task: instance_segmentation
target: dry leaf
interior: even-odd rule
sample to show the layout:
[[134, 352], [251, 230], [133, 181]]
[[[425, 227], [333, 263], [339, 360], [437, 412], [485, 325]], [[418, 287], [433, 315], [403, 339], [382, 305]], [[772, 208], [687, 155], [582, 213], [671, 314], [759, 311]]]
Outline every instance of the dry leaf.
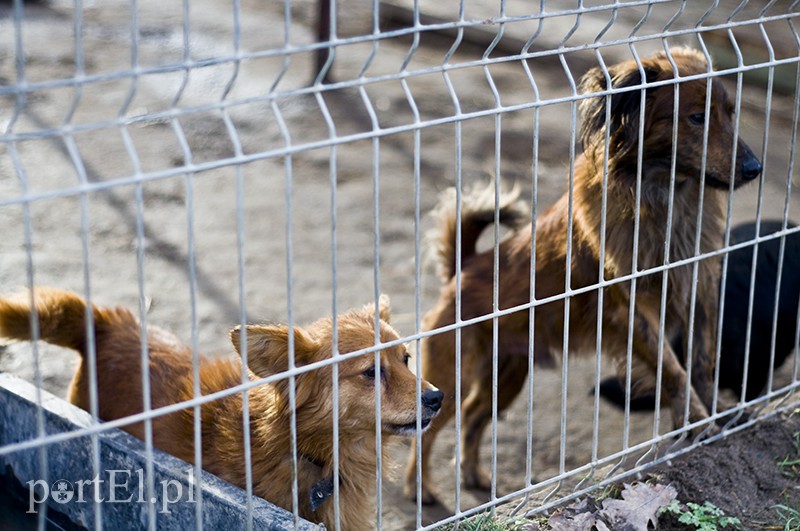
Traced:
[[594, 500], [584, 499], [558, 511], [550, 517], [547, 524], [552, 531], [627, 531], [647, 531], [656, 527], [658, 510], [669, 504], [677, 495], [676, 489], [668, 485], [652, 485], [644, 483], [626, 484], [621, 494], [623, 500], [607, 499], [602, 502], [602, 508], [599, 508]]
[[652, 485], [645, 483], [637, 483], [632, 485], [626, 485], [621, 494], [622, 500], [611, 499], [603, 501], [603, 508], [599, 512], [598, 517], [605, 521], [611, 528], [620, 531], [645, 531], [655, 528], [658, 519], [657, 514], [660, 509], [670, 503], [677, 495], [676, 489], [668, 485]]

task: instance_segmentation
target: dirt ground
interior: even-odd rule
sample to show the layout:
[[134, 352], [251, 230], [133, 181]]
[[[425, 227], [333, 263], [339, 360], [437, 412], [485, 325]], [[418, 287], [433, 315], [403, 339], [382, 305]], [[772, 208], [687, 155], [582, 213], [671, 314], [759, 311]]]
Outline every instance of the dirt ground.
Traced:
[[[650, 474], [654, 480], [671, 485], [676, 488], [679, 500], [712, 503], [729, 515], [740, 519], [744, 529], [780, 529], [774, 506], [781, 503], [796, 508], [800, 502], [800, 469], [797, 465], [779, 468], [778, 463], [789, 457], [795, 462], [798, 458], [800, 434], [800, 414], [772, 417], [757, 426], [710, 445], [698, 449], [676, 460], [667, 466], [659, 466]], [[665, 520], [658, 529], [686, 529], [678, 525], [670, 526]]]
[[[315, 55], [307, 51], [284, 58], [262, 53], [239, 63], [209, 60], [233, 53], [272, 50], [283, 46], [286, 26], [295, 47], [313, 42], [314, 1], [291, 2], [291, 23], [284, 27], [284, 4], [243, 0], [237, 33], [229, 4], [208, 0], [193, 0], [186, 26], [179, 3], [138, 1], [139, 46], [131, 48], [129, 4], [121, 0], [85, 3], [80, 53], [76, 53], [71, 1], [28, 4], [22, 35], [25, 69], [17, 68], [11, 7], [0, 2], [0, 89], [23, 80], [35, 86], [22, 113], [15, 115], [13, 93], [0, 91], [0, 129], [19, 135], [0, 144], [0, 291], [7, 292], [32, 282], [85, 292], [87, 281], [94, 301], [137, 308], [141, 289], [148, 300], [147, 321], [169, 329], [208, 354], [229, 352], [227, 330], [242, 321], [284, 321], [308, 322], [328, 313], [372, 301], [376, 289], [391, 296], [395, 328], [408, 335], [418, 331], [417, 294], [422, 312], [434, 303], [438, 288], [431, 267], [417, 259], [417, 236], [431, 226], [426, 216], [441, 190], [454, 184], [459, 170], [466, 185], [499, 171], [504, 181], [518, 183], [528, 198], [533, 192], [533, 151], [538, 148], [536, 201], [543, 209], [564, 192], [572, 137], [569, 81], [597, 63], [592, 51], [566, 53], [569, 74], [555, 56], [530, 61], [535, 88], [518, 61], [468, 66], [482, 57], [486, 36], [469, 36], [450, 57], [448, 74], [464, 121], [450, 121], [457, 108], [440, 69], [454, 40], [448, 36], [424, 36], [417, 47], [408, 37], [387, 38], [374, 52], [369, 44], [341, 45], [331, 74], [338, 87], [319, 94], [306, 91]], [[570, 359], [563, 369], [535, 372], [530, 443], [528, 388], [497, 424], [496, 476], [498, 497], [570, 470], [578, 480], [591, 470], [578, 469], [594, 459], [601, 463], [594, 478], [620, 460], [616, 453], [649, 439], [655, 430], [653, 414], [624, 415], [589, 396], [596, 379], [594, 357]], [[787, 199], [787, 177], [797, 175], [791, 160], [792, 119], [794, 74], [778, 70], [772, 100], [766, 99], [763, 80], [749, 75], [742, 91], [741, 135], [765, 160], [765, 178], [737, 192], [731, 204], [732, 221], [782, 217], [785, 207], [796, 222], [797, 191]], [[453, 430], [442, 433], [434, 455], [434, 475], [444, 505], [422, 510], [421, 523], [438, 521], [457, 510], [453, 465]], [[417, 507], [402, 498], [396, 472], [384, 481], [383, 522], [385, 529], [408, 529], [417, 525]], [[68, 352], [43, 347], [39, 368], [44, 388], [63, 396], [76, 359]], [[373, 31], [370, 2], [341, 1], [339, 37], [363, 36]], [[33, 380], [35, 368], [28, 347], [12, 344], [0, 356], [0, 368]], [[549, 19], [535, 49], [557, 48], [577, 20], [574, 15]], [[584, 17], [566, 44], [589, 43], [608, 20], [608, 15]], [[530, 26], [509, 24], [494, 58], [532, 34]], [[620, 19], [605, 38], [628, 34], [644, 10], [620, 9]], [[766, 24], [780, 58], [797, 52], [774, 43], [791, 43], [784, 24]], [[644, 29], [655, 32], [668, 21], [675, 6], [657, 6]], [[471, 3], [467, 19], [497, 16], [495, 2]], [[767, 49], [751, 26], [740, 41], [759, 58]], [[487, 500], [487, 494], [459, 491], [461, 511]], [[603, 49], [607, 63], [631, 56], [627, 45]], [[168, 67], [182, 60], [186, 41], [196, 62], [188, 72]], [[695, 453], [717, 463], [724, 442]], [[636, 44], [642, 56], [662, 47], [660, 38]], [[691, 27], [705, 8], [698, 4], [680, 19]], [[457, 2], [441, 2], [430, 11], [457, 13]], [[77, 72], [91, 81], [77, 91], [69, 82]], [[790, 382], [792, 367], [783, 367], [775, 386]], [[363, 75], [373, 80], [362, 89], [347, 82]], [[494, 460], [488, 435], [482, 447], [487, 464]], [[496, 120], [493, 87], [506, 111]], [[537, 115], [527, 106], [537, 94], [544, 104]], [[756, 440], [766, 425], [757, 425], [743, 441]], [[403, 83], [395, 76], [404, 66], [413, 74]], [[559, 422], [563, 399], [569, 412], [565, 427]], [[126, 77], [134, 57], [142, 73]], [[745, 459], [748, 442], [730, 450]], [[509, 16], [520, 11], [522, 3], [508, 2]], [[394, 457], [404, 463], [406, 448], [400, 444]], [[284, 95], [271, 102], [266, 96], [273, 88]], [[721, 61], [730, 51], [723, 44], [717, 50]], [[24, 219], [30, 217], [29, 254]], [[138, 247], [145, 248], [143, 263], [136, 262]], [[381, 129], [377, 148], [369, 133]], [[690, 36], [669, 41], [694, 44]], [[416, 120], [426, 124], [414, 138]], [[19, 198], [30, 196], [27, 211]], [[735, 78], [725, 80], [735, 90]]]
[[[800, 500], [800, 410], [791, 410], [762, 419], [756, 429], [749, 428], [665, 462], [651, 469], [642, 477], [614, 484], [562, 506], [544, 516], [513, 519], [519, 528], [527, 531], [609, 529], [617, 531], [656, 529], [663, 531], [702, 529], [750, 530], [763, 529], [794, 529], [796, 525], [787, 523]], [[707, 527], [699, 527], [704, 520]]]

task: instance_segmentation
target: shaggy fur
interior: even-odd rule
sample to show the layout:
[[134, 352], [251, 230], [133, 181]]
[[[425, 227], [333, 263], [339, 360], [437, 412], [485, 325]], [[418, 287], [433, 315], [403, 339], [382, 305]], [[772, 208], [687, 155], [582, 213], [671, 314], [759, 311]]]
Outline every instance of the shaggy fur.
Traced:
[[[375, 366], [373, 353], [339, 362], [339, 435], [340, 521], [343, 529], [368, 529], [374, 526], [376, 462], [377, 457], [375, 406], [375, 374], [380, 374], [382, 432], [387, 439], [397, 435], [412, 435], [416, 430], [416, 377], [407, 369], [408, 353], [403, 345], [382, 349], [379, 371]], [[332, 368], [328, 366], [296, 376], [296, 403], [299, 510], [301, 516], [334, 529], [334, 504], [331, 497], [314, 511], [310, 503], [310, 493], [316, 484], [333, 476], [333, 445]], [[141, 346], [141, 325], [130, 311], [120, 308], [92, 307], [97, 368], [99, 417], [106, 421], [142, 412], [143, 402], [140, 358]], [[77, 294], [46, 288], [0, 300], [0, 336], [30, 341], [31, 301], [33, 297], [41, 340], [79, 351], [82, 360], [68, 392], [72, 404], [89, 409], [89, 375], [87, 365], [86, 304]], [[290, 437], [291, 412], [287, 378], [249, 390], [253, 493], [291, 511], [292, 507], [292, 453]], [[287, 370], [290, 333], [293, 337], [296, 366], [301, 366], [331, 358], [333, 320], [326, 317], [305, 328], [281, 326], [246, 326], [246, 342], [239, 327], [230, 332], [237, 353], [247, 344], [248, 379], [255, 380]], [[242, 394], [236, 394], [202, 405], [202, 467], [237, 486], [245, 487], [245, 460], [242, 424]], [[192, 352], [171, 334], [153, 326], [147, 329], [152, 409], [193, 398]], [[192, 409], [156, 417], [152, 422], [154, 446], [192, 463], [194, 459]], [[343, 354], [375, 345], [375, 306], [369, 305], [338, 316], [338, 349]], [[242, 383], [241, 357], [233, 356], [217, 360], [200, 357], [200, 391], [207, 395]], [[421, 425], [424, 429], [441, 406], [442, 393], [423, 380], [422, 387]], [[382, 298], [379, 309], [381, 342], [397, 341], [398, 335], [389, 324], [388, 299]], [[124, 428], [133, 435], [144, 438], [144, 424], [138, 423]]]
[[[670, 59], [663, 53], [644, 59], [642, 72], [633, 60], [610, 67], [611, 86], [622, 91], [581, 100], [583, 154], [575, 160], [572, 217], [567, 193], [535, 222], [515, 231], [500, 243], [496, 253], [499, 264], [499, 310], [528, 304], [531, 299], [531, 249], [535, 246], [535, 299], [540, 300], [596, 284], [600, 278], [611, 279], [663, 265], [669, 214], [675, 84], [647, 88], [643, 110], [641, 85], [676, 79]], [[684, 424], [684, 407], [688, 407], [688, 422], [706, 420], [713, 393], [714, 346], [719, 265], [715, 258], [699, 261], [694, 284], [692, 264], [668, 270], [665, 338], [688, 330], [692, 287], [698, 288], [689, 376], [668, 342], [659, 337], [662, 278], [661, 273], [613, 284], [603, 289], [602, 349], [624, 363], [630, 325], [634, 380], [652, 386], [657, 371], [659, 346], [663, 346], [663, 392], [677, 426]], [[677, 123], [678, 153], [674, 166], [675, 177], [669, 262], [676, 262], [718, 248], [722, 242], [726, 191], [760, 175], [761, 164], [744, 142], [734, 137], [733, 104], [717, 77], [710, 80], [710, 113], [705, 115], [707, 79], [680, 82]], [[461, 330], [461, 353], [455, 350], [455, 331], [446, 331], [423, 339], [421, 346], [423, 376], [445, 392], [445, 406], [422, 440], [422, 503], [435, 502], [429, 474], [430, 451], [436, 434], [454, 414], [455, 358], [460, 354], [462, 363], [462, 478], [466, 488], [490, 488], [490, 476], [479, 464], [478, 452], [481, 435], [491, 418], [493, 320], [485, 320]], [[565, 301], [558, 300], [535, 308], [532, 322], [528, 309], [498, 318], [498, 410], [503, 411], [512, 401], [526, 381], [529, 347], [529, 326], [533, 326], [535, 362], [551, 362], [566, 348], [569, 355], [596, 351], [598, 289], [569, 297], [569, 344], [564, 347]], [[480, 229], [494, 222], [494, 215], [474, 206], [468, 193], [462, 210], [461, 319], [466, 320], [492, 313], [495, 250], [476, 254], [474, 244]], [[455, 323], [456, 301], [455, 205], [448, 199], [438, 210], [443, 281], [439, 301], [425, 316], [424, 330], [435, 330]], [[681, 77], [705, 74], [710, 70], [701, 53], [679, 47], [670, 52]], [[596, 68], [582, 78], [582, 93], [606, 91], [606, 77]], [[412, 447], [405, 478], [405, 495], [416, 498], [416, 448]], [[603, 193], [607, 194], [605, 235], [600, 233]], [[702, 194], [702, 225], [698, 242], [695, 237]], [[503, 199], [500, 221], [510, 218], [507, 199]], [[702, 153], [705, 121], [709, 129], [707, 154]], [[640, 173], [638, 232], [635, 224], [639, 167]], [[629, 323], [630, 305], [634, 305], [633, 322]], [[571, 256], [566, 248], [571, 229]], [[638, 256], [633, 256], [634, 241], [638, 241]], [[738, 153], [732, 169], [732, 149]], [[640, 117], [644, 118], [640, 143]]]
[[[800, 268], [800, 233], [793, 233], [782, 239], [772, 239], [759, 244], [757, 250], [751, 245], [730, 252], [726, 280], [724, 287], [725, 303], [721, 338], [718, 388], [731, 390], [736, 396], [740, 396], [744, 385], [746, 400], [753, 400], [764, 392], [773, 368], [777, 370], [796, 348], [798, 309], [800, 302], [800, 276], [796, 273]], [[599, 394], [621, 409], [625, 407], [625, 383], [615, 375], [602, 380]], [[753, 241], [756, 236], [756, 222], [749, 222], [733, 227], [730, 236], [731, 244]], [[655, 406], [655, 395], [639, 396], [630, 402], [631, 410], [652, 410]], [[779, 220], [767, 220], [760, 223], [760, 235], [765, 236], [783, 229], [783, 222]], [[683, 361], [683, 338], [677, 337], [670, 342], [678, 355]], [[754, 253], [756, 254], [754, 283], [751, 303], [751, 286]], [[778, 287], [778, 267], [781, 262], [782, 247], [782, 273]], [[777, 323], [773, 328], [773, 320], [777, 311]], [[753, 313], [748, 320], [751, 304]], [[796, 227], [791, 222], [787, 227]]]

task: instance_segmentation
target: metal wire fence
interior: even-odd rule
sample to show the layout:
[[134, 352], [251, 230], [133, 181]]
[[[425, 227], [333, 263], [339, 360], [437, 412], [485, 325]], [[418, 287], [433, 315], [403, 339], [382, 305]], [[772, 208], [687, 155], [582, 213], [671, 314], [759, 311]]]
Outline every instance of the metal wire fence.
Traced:
[[[48, 484], [48, 446], [89, 435], [93, 470], [104, 475], [98, 434], [142, 422], [147, 466], [141, 477], [149, 500], [154, 494], [155, 420], [189, 408], [194, 414], [191, 435], [195, 476], [204, 468], [202, 446], [210, 431], [200, 420], [203, 406], [233, 396], [242, 396], [243, 487], [251, 501], [260, 482], [253, 465], [251, 391], [287, 380], [289, 410], [297, 409], [296, 380], [312, 371], [332, 371], [332, 411], [346, 410], [342, 364], [405, 344], [416, 355], [422, 343], [452, 333], [456, 347], [453, 370], [460, 381], [464, 335], [476, 327], [489, 327], [491, 418], [481, 451], [488, 460], [491, 478], [487, 496], [463, 489], [459, 443], [465, 431], [461, 402], [471, 390], [458, 385], [443, 400], [454, 402], [455, 422], [439, 434], [432, 467], [444, 511], [405, 500], [398, 482], [379, 473], [385, 463], [404, 460], [409, 446], [375, 453], [374, 516], [377, 529], [432, 528], [491, 509], [536, 514], [737, 431], [798, 403], [797, 304], [788, 329], [781, 320], [780, 287], [796, 276], [790, 250], [800, 230], [793, 225], [800, 43], [795, 2], [697, 2], [658, 0], [419, 2], [415, 0], [242, 2], [185, 1], [171, 5], [147, 0], [14, 2], [0, 5], [0, 224], [5, 227], [0, 257], [1, 290], [49, 285], [73, 290], [89, 301], [134, 308], [144, 336], [152, 323], [188, 339], [192, 362], [191, 399], [154, 408], [148, 369], [136, 376], [145, 399], [138, 413], [108, 420], [100, 415], [93, 329], [87, 325], [91, 427], [50, 435], [40, 413], [37, 437], [3, 445], [0, 456], [36, 448], [43, 481]], [[670, 240], [686, 220], [667, 218], [664, 242], [632, 240], [633, 265], [616, 275], [607, 275], [605, 230], [596, 282], [573, 286], [568, 272], [555, 293], [541, 297], [534, 287], [546, 281], [531, 264], [521, 303], [501, 302], [501, 231], [495, 222], [485, 245], [491, 259], [486, 311], [470, 315], [461, 289], [466, 265], [456, 258], [453, 320], [435, 328], [425, 316], [436, 304], [440, 288], [425, 260], [430, 213], [444, 188], [456, 187], [458, 221], [463, 196], [476, 182], [515, 183], [526, 203], [535, 247], [539, 217], [565, 193], [564, 273], [571, 267], [576, 165], [581, 165], [580, 107], [590, 100], [670, 88], [723, 79], [731, 100], [735, 163], [737, 139], [748, 142], [763, 167], [757, 180], [727, 196], [721, 212], [721, 240], [681, 257], [669, 257]], [[724, 404], [713, 392], [712, 421], [734, 414], [741, 422], [697, 441], [692, 435], [709, 422], [686, 418], [674, 428], [659, 413], [632, 413], [629, 397], [622, 412], [605, 404], [598, 393], [604, 378], [615, 371], [603, 351], [603, 292], [632, 285], [623, 387], [631, 390], [636, 285], [659, 284], [660, 361], [666, 342], [667, 276], [685, 266], [696, 275], [687, 299], [694, 315], [698, 290], [698, 270], [718, 258], [724, 286], [732, 251], [760, 248], [776, 251], [772, 307], [754, 304], [756, 273], [749, 273], [743, 381]], [[374, 344], [302, 365], [289, 356], [288, 369], [254, 380], [242, 364], [240, 384], [208, 393], [201, 387], [201, 352], [229, 352], [228, 328], [268, 319], [294, 326], [378, 300], [390, 294], [398, 338], [382, 341], [377, 323]], [[541, 370], [532, 363], [536, 315], [544, 307], [587, 295], [600, 298], [590, 320], [598, 342], [581, 359], [569, 326], [571, 304], [562, 304], [560, 369]], [[616, 64], [631, 60], [641, 74], [647, 57], [680, 46], [693, 47], [717, 69], [583, 92], [578, 81], [592, 67], [610, 84]], [[63, 395], [75, 366], [74, 355], [36, 341], [32, 348], [13, 344], [0, 351], [0, 369], [23, 375], [42, 389]], [[501, 404], [503, 359], [502, 320], [528, 313], [521, 392], [507, 412]], [[304, 501], [302, 439], [294, 414], [289, 429], [293, 478], [285, 487], [298, 526]], [[347, 441], [332, 416], [332, 527], [344, 527], [340, 458]], [[687, 156], [675, 113], [668, 119], [670, 194], [674, 194]], [[767, 314], [771, 335], [758, 360], [750, 356], [753, 321]], [[639, 234], [645, 119], [639, 124], [635, 234]], [[766, 389], [745, 397], [750, 364], [764, 366]], [[155, 504], [143, 504], [141, 526], [156, 529], [162, 517]], [[89, 521], [100, 530], [108, 520], [109, 504], [95, 501]], [[731, 227], [744, 220], [756, 223], [753, 236], [732, 241]], [[644, 244], [659, 248], [661, 263], [635, 263]], [[202, 484], [197, 484], [194, 527], [205, 527]], [[706, 123], [701, 148], [706, 155], [719, 133]], [[374, 418], [380, 427], [388, 389], [376, 395]], [[148, 343], [140, 342], [140, 366], [148, 368]], [[421, 498], [422, 465], [415, 465], [416, 497]], [[605, 157], [613, 156], [612, 134], [606, 130]], [[389, 435], [377, 428], [374, 441], [380, 449]], [[420, 355], [409, 363], [416, 374], [424, 372]], [[334, 324], [331, 343], [338, 346], [343, 334]], [[724, 330], [722, 295], [716, 329]], [[607, 227], [605, 183], [601, 227]], [[502, 218], [498, 193], [492, 219]], [[461, 235], [454, 243], [456, 257], [462, 254]], [[711, 115], [710, 89], [702, 104]], [[419, 432], [409, 445], [423, 448]], [[43, 337], [33, 317], [33, 338]], [[664, 111], [681, 108], [678, 97]]]

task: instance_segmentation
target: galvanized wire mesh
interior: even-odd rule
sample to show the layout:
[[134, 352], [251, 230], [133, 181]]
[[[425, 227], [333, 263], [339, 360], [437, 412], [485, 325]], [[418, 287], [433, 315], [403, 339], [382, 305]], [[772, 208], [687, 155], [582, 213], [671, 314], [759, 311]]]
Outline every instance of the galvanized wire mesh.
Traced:
[[[461, 329], [477, 323], [493, 322], [494, 405], [487, 449], [493, 478], [488, 500], [475, 500], [460, 488], [460, 456], [456, 451], [449, 516], [431, 516], [417, 503], [413, 522], [397, 522], [393, 481], [376, 476], [376, 526], [430, 528], [509, 503], [520, 511], [540, 512], [696, 447], [671, 443], [691, 426], [673, 432], [655, 412], [644, 430], [633, 428], [630, 410], [621, 415], [614, 451], [603, 445], [608, 417], [598, 393], [582, 398], [588, 417], [589, 455], [571, 456], [574, 381], [566, 326], [560, 371], [541, 371], [530, 358], [527, 391], [518, 396], [524, 428], [504, 426], [497, 409], [498, 320], [511, 313], [528, 310], [534, 323], [537, 307], [592, 291], [599, 293], [619, 283], [666, 278], [667, 271], [722, 255], [725, 281], [728, 252], [799, 232], [792, 227], [800, 70], [796, 2], [581, 1], [419, 2], [283, 1], [266, 7], [236, 0], [230, 5], [185, 0], [174, 7], [144, 0], [100, 4], [78, 0], [28, 3], [16, 0], [0, 7], [0, 220], [6, 227], [0, 282], [4, 290], [48, 284], [72, 288], [87, 298], [137, 307], [143, 329], [156, 321], [188, 336], [197, 368], [199, 351], [228, 349], [224, 328], [268, 317], [293, 326], [390, 293], [399, 309], [398, 327], [418, 352], [421, 339], [456, 329], [456, 350], [461, 350]], [[586, 98], [612, 96], [615, 90], [581, 95], [576, 82], [589, 67], [599, 66], [607, 78], [609, 65], [677, 45], [695, 46], [716, 63], [716, 71], [648, 86], [676, 85], [694, 79], [725, 78], [736, 102], [736, 136], [746, 136], [766, 168], [760, 182], [728, 202], [725, 240], [715, 251], [641, 270], [634, 261], [631, 273], [579, 288], [571, 287], [568, 267], [563, 293], [540, 301], [534, 297], [535, 264], [531, 264], [531, 292], [528, 303], [501, 310], [498, 298], [499, 257], [494, 260], [493, 313], [462, 319], [462, 293], [457, 289], [455, 324], [436, 330], [424, 329], [423, 316], [436, 300], [436, 287], [424, 265], [426, 217], [442, 187], [456, 186], [459, 213], [462, 190], [486, 173], [519, 184], [530, 203], [535, 245], [537, 216], [565, 189], [571, 198], [578, 143], [578, 104]], [[343, 360], [380, 351], [380, 347], [335, 356], [326, 362], [298, 367], [260, 381], [249, 381], [244, 368], [241, 386], [202, 396], [196, 374], [193, 400], [153, 411], [147, 399], [142, 414], [99, 423], [96, 391], [91, 397], [92, 429], [48, 436], [41, 418], [40, 437], [1, 447], [0, 455], [38, 447], [42, 471], [47, 469], [45, 448], [54, 442], [146, 421], [145, 442], [151, 464], [145, 474], [148, 498], [153, 495], [152, 419], [186, 408], [199, 412], [201, 404], [280, 379], [289, 379], [293, 406], [296, 375], [332, 365], [335, 409], [339, 407], [338, 364]], [[736, 408], [762, 414], [711, 439], [743, 429], [769, 413], [797, 403], [798, 359], [796, 350], [776, 380], [771, 369], [767, 391], [754, 401], [739, 399]], [[51, 350], [35, 342], [22, 367], [38, 386], [63, 391], [66, 381], [47, 374]], [[557, 427], [538, 435], [534, 392], [549, 377], [558, 392]], [[780, 231], [730, 245], [730, 226], [736, 220], [780, 218]], [[589, 360], [590, 383], [597, 389], [608, 366], [601, 355], [602, 334], [598, 334], [596, 356]], [[556, 438], [552, 467], [541, 473], [534, 457], [543, 438]], [[247, 392], [242, 424], [248, 474], [244, 489], [253, 496]], [[504, 461], [510, 436], [520, 463], [512, 488]], [[334, 504], [339, 505], [338, 424], [334, 421]], [[194, 415], [195, 470], [202, 469], [200, 415]], [[462, 389], [456, 388], [455, 442], [460, 438]], [[196, 528], [203, 528], [202, 485], [197, 485]], [[147, 528], [158, 527], [157, 507], [147, 505]], [[94, 503], [94, 526], [100, 530], [106, 505]], [[92, 437], [94, 469], [102, 473], [96, 438]], [[496, 223], [489, 246], [496, 249], [503, 235]], [[298, 485], [294, 478], [292, 511], [298, 518]], [[140, 380], [147, 398], [150, 383], [146, 368]], [[625, 383], [631, 385], [631, 346]], [[142, 343], [141, 360], [147, 368], [147, 345]], [[573, 255], [570, 223], [566, 255]], [[674, 140], [673, 165], [681, 156]], [[460, 260], [454, 283], [461, 284]]]

